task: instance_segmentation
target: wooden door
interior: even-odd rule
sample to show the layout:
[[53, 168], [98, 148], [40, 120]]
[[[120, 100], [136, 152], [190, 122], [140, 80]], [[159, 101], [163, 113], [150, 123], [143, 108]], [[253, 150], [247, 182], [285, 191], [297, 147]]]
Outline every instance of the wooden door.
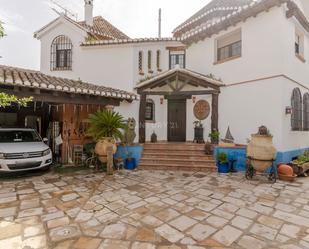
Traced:
[[185, 142], [186, 140], [186, 99], [169, 99], [168, 102], [168, 141], [173, 142]]

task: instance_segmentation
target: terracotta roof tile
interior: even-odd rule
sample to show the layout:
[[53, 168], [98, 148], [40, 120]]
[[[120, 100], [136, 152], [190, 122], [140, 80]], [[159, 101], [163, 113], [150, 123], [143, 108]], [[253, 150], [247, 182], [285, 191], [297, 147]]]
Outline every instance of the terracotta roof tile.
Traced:
[[0, 66], [0, 84], [11, 85], [17, 85], [41, 89], [47, 89], [57, 91], [67, 92], [74, 93], [80, 93], [97, 96], [108, 97], [127, 100], [134, 100], [138, 99], [136, 94], [121, 90], [113, 88], [97, 85], [85, 82], [58, 77], [50, 76], [37, 71], [19, 68], [1, 65]]
[[[284, 4], [287, 4], [288, 11], [289, 15], [293, 15], [300, 20], [305, 28], [309, 27], [309, 23], [301, 12], [296, 4], [291, 0], [250, 0], [250, 3], [247, 5], [243, 5], [239, 7], [231, 13], [224, 16], [218, 16], [209, 20], [207, 17], [208, 14], [214, 12], [214, 10], [210, 10], [204, 14], [198, 13], [202, 15], [195, 15], [195, 20], [194, 18], [190, 21], [188, 21], [181, 26], [175, 30], [174, 36], [180, 38], [184, 44], [189, 44], [199, 41], [218, 33], [223, 30], [226, 30], [228, 27], [237, 25], [238, 23], [246, 21], [248, 18], [257, 16], [258, 14], [277, 6], [278, 7]], [[236, 1], [247, 1], [245, 0], [231, 0], [231, 2]], [[221, 11], [225, 8], [227, 9], [230, 7], [221, 7]], [[219, 0], [215, 1], [219, 4]], [[227, 0], [220, 0], [223, 1], [229, 1]], [[288, 13], [287, 16], [289, 18]]]
[[87, 25], [85, 21], [77, 22], [80, 25], [86, 29], [94, 38], [99, 39], [129, 39], [129, 37], [117, 28], [114, 26], [101, 16], [95, 16], [93, 20], [93, 26], [91, 26]]
[[243, 7], [247, 5], [249, 5], [256, 1], [257, 0], [213, 0], [199, 11], [188, 19], [183, 23], [176, 28], [173, 32], [174, 36], [178, 37], [182, 35], [184, 33], [204, 23], [211, 21], [215, 19], [221, 18], [241, 9]]
[[84, 46], [91, 46], [106, 45], [123, 44], [142, 43], [161, 42], [181, 42], [181, 39], [177, 38], [170, 37], [166, 38], [144, 38], [128, 39], [124, 39], [106, 40], [101, 40], [87, 41], [82, 43], [81, 45]]

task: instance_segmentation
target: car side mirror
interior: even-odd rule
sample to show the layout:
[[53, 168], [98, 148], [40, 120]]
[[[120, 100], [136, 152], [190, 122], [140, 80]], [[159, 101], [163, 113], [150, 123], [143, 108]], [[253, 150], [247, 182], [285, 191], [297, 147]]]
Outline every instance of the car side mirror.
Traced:
[[46, 144], [47, 144], [49, 140], [47, 138], [43, 138], [43, 142]]

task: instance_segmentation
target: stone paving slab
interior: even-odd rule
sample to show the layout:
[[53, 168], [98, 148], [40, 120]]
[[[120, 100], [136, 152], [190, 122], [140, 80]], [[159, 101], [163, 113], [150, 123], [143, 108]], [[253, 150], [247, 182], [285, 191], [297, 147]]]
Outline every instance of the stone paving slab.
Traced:
[[262, 178], [247, 182], [243, 174], [221, 175], [216, 173], [153, 171], [120, 171], [110, 178], [101, 173], [77, 173], [70, 175], [49, 174], [0, 181], [0, 248], [11, 249], [163, 249], [200, 249], [204, 248], [239, 249], [255, 248], [260, 249], [309, 249], [309, 179], [302, 178], [293, 183], [278, 182], [272, 185]]

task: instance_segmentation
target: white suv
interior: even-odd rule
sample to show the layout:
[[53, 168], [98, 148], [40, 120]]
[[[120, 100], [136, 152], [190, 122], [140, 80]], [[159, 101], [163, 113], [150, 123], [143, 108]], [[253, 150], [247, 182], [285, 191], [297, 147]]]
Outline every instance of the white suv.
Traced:
[[39, 169], [50, 166], [52, 162], [52, 154], [50, 149], [44, 142], [38, 133], [33, 129], [28, 129], [0, 128], [0, 172], [15, 172], [31, 170], [35, 169]]

